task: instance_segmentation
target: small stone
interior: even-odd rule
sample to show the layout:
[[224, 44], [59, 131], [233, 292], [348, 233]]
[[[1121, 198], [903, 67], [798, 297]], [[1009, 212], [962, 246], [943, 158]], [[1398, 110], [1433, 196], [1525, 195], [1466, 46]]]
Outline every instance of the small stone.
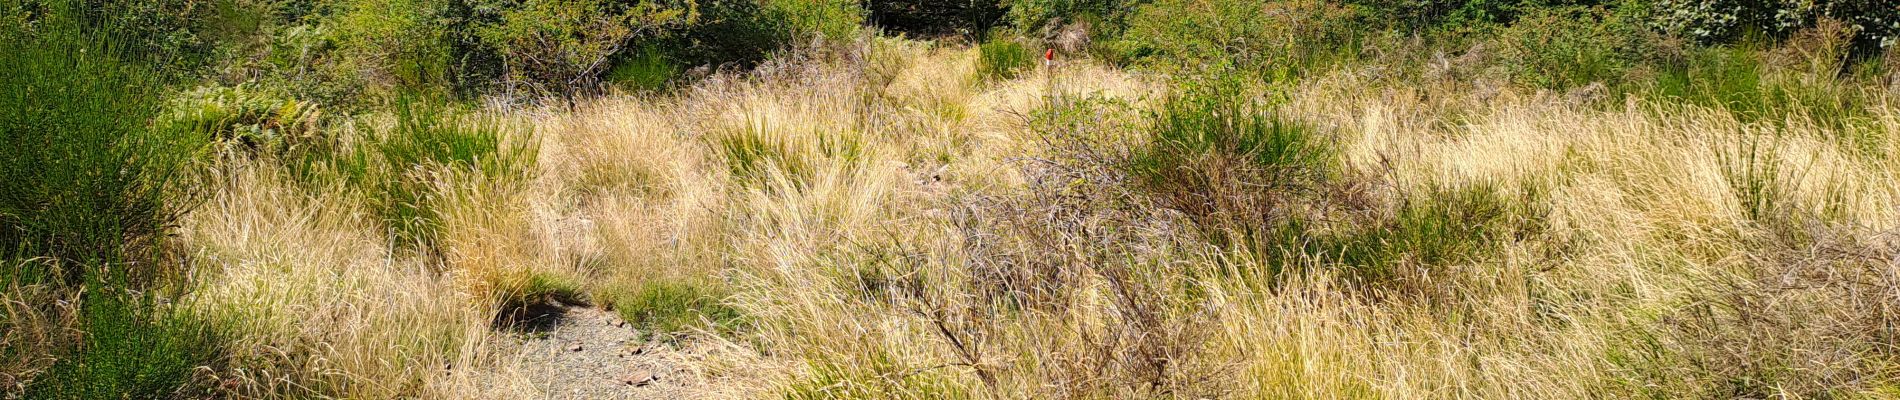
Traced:
[[659, 379], [659, 376], [649, 371], [643, 370], [638, 370], [622, 378], [622, 384], [637, 386], [644, 386], [652, 384]]

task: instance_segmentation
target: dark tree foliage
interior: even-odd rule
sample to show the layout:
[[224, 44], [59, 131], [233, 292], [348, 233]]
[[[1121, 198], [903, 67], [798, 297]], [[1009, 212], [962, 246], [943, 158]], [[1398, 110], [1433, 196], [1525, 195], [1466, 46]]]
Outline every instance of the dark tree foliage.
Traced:
[[979, 35], [998, 25], [1008, 12], [1005, 4], [998, 0], [869, 0], [864, 3], [871, 23], [885, 30], [920, 36], [933, 36], [957, 34], [970, 35]]
[[1374, 14], [1384, 18], [1379, 19], [1397, 24], [1396, 28], [1415, 30], [1424, 30], [1440, 28], [1459, 28], [1490, 24], [1508, 24], [1520, 17], [1540, 9], [1573, 6], [1597, 6], [1617, 2], [1614, 0], [1348, 0], [1347, 3], [1363, 7]]

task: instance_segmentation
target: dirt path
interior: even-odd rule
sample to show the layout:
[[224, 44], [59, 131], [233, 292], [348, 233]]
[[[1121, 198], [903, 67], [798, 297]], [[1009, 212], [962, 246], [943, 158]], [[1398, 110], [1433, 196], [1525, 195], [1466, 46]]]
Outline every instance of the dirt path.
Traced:
[[536, 315], [523, 322], [520, 335], [522, 341], [521, 364], [549, 399], [686, 399], [702, 397], [697, 379], [689, 379], [693, 373], [685, 369], [678, 351], [665, 344], [644, 342], [639, 332], [612, 313], [597, 308], [552, 304], [537, 310]]

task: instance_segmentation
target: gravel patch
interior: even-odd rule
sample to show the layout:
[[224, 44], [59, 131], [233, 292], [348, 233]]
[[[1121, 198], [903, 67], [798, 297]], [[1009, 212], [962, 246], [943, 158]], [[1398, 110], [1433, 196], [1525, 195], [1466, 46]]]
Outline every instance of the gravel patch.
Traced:
[[673, 347], [657, 342], [642, 341], [640, 333], [612, 313], [596, 308], [553, 304], [523, 325], [518, 337], [522, 340], [521, 364], [539, 388], [551, 399], [689, 399], [704, 391], [694, 387], [702, 380], [685, 378], [693, 374], [678, 362], [683, 359]]

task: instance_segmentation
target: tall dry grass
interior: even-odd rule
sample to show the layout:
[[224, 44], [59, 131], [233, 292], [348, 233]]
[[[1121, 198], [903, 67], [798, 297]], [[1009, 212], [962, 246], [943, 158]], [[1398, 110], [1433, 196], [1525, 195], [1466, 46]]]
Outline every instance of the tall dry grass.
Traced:
[[[729, 398], [1495, 398], [1891, 396], [1900, 372], [1892, 343], [1899, 275], [1900, 169], [1900, 109], [1881, 91], [1859, 131], [1802, 120], [1749, 121], [1725, 111], [1651, 98], [1606, 105], [1508, 88], [1477, 95], [1453, 85], [1382, 82], [1342, 72], [1291, 85], [1277, 116], [1302, 122], [1325, 143], [1338, 187], [1286, 198], [1314, 219], [1287, 244], [1399, 229], [1437, 194], [1482, 189], [1515, 229], [1481, 230], [1456, 257], [1426, 257], [1400, 233], [1340, 245], [1390, 250], [1391, 284], [1371, 283], [1339, 254], [1262, 251], [1256, 242], [1210, 241], [1194, 215], [1126, 175], [1125, 155], [1151, 145], [1149, 112], [1167, 99], [1160, 78], [1079, 62], [1001, 82], [978, 77], [975, 50], [892, 39], [867, 39], [841, 50], [786, 57], [747, 74], [721, 74], [670, 95], [608, 97], [565, 108], [499, 111], [533, 126], [537, 163], [526, 179], [502, 181], [467, 171], [436, 170], [429, 204], [440, 213], [439, 257], [394, 250], [376, 219], [348, 188], [300, 185], [266, 164], [225, 175], [215, 198], [188, 218], [183, 234], [207, 269], [190, 303], [242, 323], [229, 380], [240, 397], [538, 397], [560, 382], [533, 382], [514, 371], [508, 338], [493, 332], [494, 319], [512, 303], [560, 299], [619, 309], [623, 315], [678, 314], [694, 359], [695, 396]], [[643, 310], [655, 288], [685, 287], [712, 299], [713, 309]]]
[[401, 255], [360, 204], [335, 200], [355, 197], [337, 186], [309, 192], [270, 165], [253, 165], [224, 176], [217, 195], [183, 224], [182, 233], [201, 269], [200, 286], [186, 302], [233, 327], [231, 367], [219, 377], [232, 395], [249, 398], [297, 398], [324, 396], [361, 398], [468, 397], [516, 398], [529, 393], [522, 379], [490, 345], [502, 340], [489, 331], [495, 305], [419, 258]]

